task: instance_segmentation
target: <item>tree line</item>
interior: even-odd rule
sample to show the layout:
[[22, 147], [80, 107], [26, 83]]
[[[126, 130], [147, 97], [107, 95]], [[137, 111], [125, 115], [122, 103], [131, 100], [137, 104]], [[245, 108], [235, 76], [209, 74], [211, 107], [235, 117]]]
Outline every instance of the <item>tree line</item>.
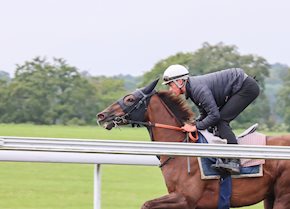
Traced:
[[[248, 75], [255, 77], [258, 81], [262, 91], [256, 102], [245, 110], [234, 123], [232, 127], [245, 127], [253, 123], [258, 122], [262, 124], [266, 128], [273, 129], [275, 126], [281, 128], [281, 124], [290, 131], [290, 83], [290, 70], [288, 66], [282, 65], [271, 66], [263, 57], [255, 55], [241, 55], [236, 46], [226, 45], [222, 43], [211, 45], [208, 43], [204, 43], [201, 48], [194, 52], [185, 53], [181, 52], [161, 60], [156, 63], [153, 68], [140, 77], [126, 76], [122, 75], [110, 77], [102, 76], [93, 76], [74, 67], [67, 64], [65, 60], [55, 58], [50, 62], [45, 58], [37, 57], [20, 65], [16, 66], [15, 75], [11, 78], [5, 71], [0, 71], [0, 123], [7, 123], [61, 124], [74, 124], [78, 125], [91, 124], [95, 124], [95, 114], [100, 111], [117, 99], [136, 88], [145, 85], [154, 79], [162, 76], [164, 70], [171, 64], [181, 64], [187, 66], [191, 75], [198, 75], [213, 72], [224, 69], [235, 67], [243, 68]], [[276, 76], [274, 81], [270, 79], [270, 73]], [[268, 88], [270, 82], [274, 82], [271, 87], [270, 92]], [[193, 104], [192, 106], [193, 110], [197, 111]], [[164, 88], [159, 84], [158, 89]]]
[[0, 92], [0, 122], [5, 123], [23, 123], [46, 124], [75, 124], [79, 125], [88, 124], [95, 124], [95, 117], [96, 113], [125, 92], [124, 83], [122, 80], [112, 78], [92, 77], [85, 73], [80, 73], [77, 68], [69, 65], [62, 59], [54, 59], [50, 63], [44, 58], [38, 57], [26, 62], [22, 65], [18, 65], [16, 69], [14, 78], [10, 79], [2, 76]]

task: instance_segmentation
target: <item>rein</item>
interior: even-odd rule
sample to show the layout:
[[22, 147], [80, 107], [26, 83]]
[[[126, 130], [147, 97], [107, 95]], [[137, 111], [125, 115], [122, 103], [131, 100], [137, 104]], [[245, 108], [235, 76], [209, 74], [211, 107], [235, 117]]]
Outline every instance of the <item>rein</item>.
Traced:
[[[164, 128], [165, 129], [175, 130], [184, 132], [184, 130], [180, 127], [164, 124], [148, 122], [135, 121], [131, 120], [126, 120], [129, 124], [133, 124], [142, 125], [148, 127]], [[192, 135], [192, 132], [187, 132], [186, 134], [186, 138], [180, 142], [184, 142], [189, 143], [190, 141], [195, 143], [198, 139], [198, 133], [197, 129], [194, 133], [195, 136]], [[159, 166], [161, 168], [168, 163], [169, 163], [170, 160], [174, 159], [174, 157], [170, 156]], [[191, 158], [187, 157], [187, 171], [189, 176], [190, 174], [191, 167], [190, 164], [190, 159]]]
[[[132, 124], [142, 125], [148, 127], [152, 127], [168, 129], [173, 130], [180, 131], [184, 132], [184, 130], [180, 127], [164, 124], [148, 122], [136, 121], [131, 120], [127, 120], [125, 119], [127, 123]], [[195, 143], [198, 139], [198, 134], [197, 129], [194, 133], [195, 136], [193, 136], [192, 132], [187, 132], [189, 137], [191, 141]]]

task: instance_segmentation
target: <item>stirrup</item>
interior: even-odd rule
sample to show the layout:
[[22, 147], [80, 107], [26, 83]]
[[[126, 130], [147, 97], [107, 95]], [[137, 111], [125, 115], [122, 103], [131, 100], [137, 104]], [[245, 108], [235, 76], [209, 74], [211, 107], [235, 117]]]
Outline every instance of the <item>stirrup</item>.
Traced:
[[219, 171], [220, 172], [227, 172], [234, 175], [240, 174], [240, 162], [237, 158], [237, 160], [229, 160], [226, 162], [225, 162], [220, 158], [218, 158], [215, 164], [211, 165], [211, 167]]

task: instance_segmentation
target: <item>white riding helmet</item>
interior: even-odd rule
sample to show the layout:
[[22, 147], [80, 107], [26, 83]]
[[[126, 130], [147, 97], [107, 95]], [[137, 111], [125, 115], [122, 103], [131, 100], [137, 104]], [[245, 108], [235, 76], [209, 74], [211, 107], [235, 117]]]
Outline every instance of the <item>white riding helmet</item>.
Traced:
[[169, 66], [164, 72], [163, 77], [164, 82], [161, 84], [165, 85], [173, 81], [180, 80], [178, 79], [187, 80], [189, 76], [189, 72], [188, 69], [181, 65], [177, 64]]

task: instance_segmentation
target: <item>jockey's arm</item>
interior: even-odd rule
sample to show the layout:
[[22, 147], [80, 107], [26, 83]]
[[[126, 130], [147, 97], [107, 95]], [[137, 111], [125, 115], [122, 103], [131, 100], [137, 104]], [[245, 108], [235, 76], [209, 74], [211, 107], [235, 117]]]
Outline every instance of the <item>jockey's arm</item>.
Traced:
[[196, 119], [196, 121], [202, 121], [205, 117], [206, 119], [207, 113], [206, 112], [203, 108], [198, 106], [199, 114], [199, 115]]

